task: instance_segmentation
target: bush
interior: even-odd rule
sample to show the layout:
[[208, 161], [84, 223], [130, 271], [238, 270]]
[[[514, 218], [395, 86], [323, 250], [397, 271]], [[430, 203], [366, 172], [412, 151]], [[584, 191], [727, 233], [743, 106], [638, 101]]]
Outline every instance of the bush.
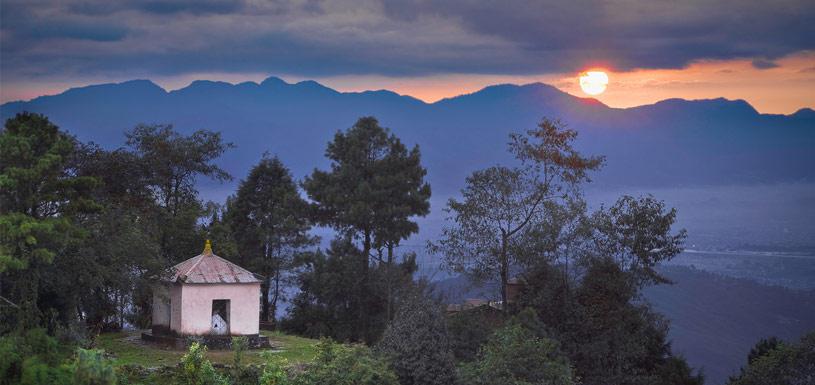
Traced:
[[56, 339], [48, 335], [44, 329], [32, 329], [20, 334], [11, 334], [0, 337], [0, 384], [66, 384], [70, 383], [70, 371], [66, 368], [60, 366], [65, 357], [59, 350]]
[[389, 325], [376, 349], [390, 360], [390, 364], [402, 385], [449, 385], [455, 380], [455, 367], [451, 350], [445, 316], [442, 312], [441, 305], [428, 296], [423, 290], [416, 289], [406, 296], [394, 319]]
[[769, 384], [788, 385], [811, 384], [815, 381], [815, 331], [802, 337], [798, 343], [785, 343], [776, 341], [768, 344], [762, 340], [750, 354], [748, 365], [744, 368], [739, 376], [730, 379], [729, 385], [756, 385]]
[[460, 371], [460, 376], [462, 383], [470, 385], [523, 385], [532, 384], [569, 385], [573, 384], [572, 371], [567, 358], [560, 353], [557, 342], [547, 338], [541, 338], [518, 322], [511, 322], [494, 334], [480, 351], [476, 361], [463, 365]]
[[459, 312], [453, 315], [448, 318], [448, 326], [451, 347], [454, 357], [457, 362], [468, 362], [476, 359], [479, 348], [484, 345], [494, 331], [501, 327], [505, 322], [500, 310], [487, 306], [480, 307]]
[[245, 353], [248, 348], [248, 339], [243, 336], [238, 337], [232, 337], [231, 342], [231, 347], [234, 354], [233, 364], [231, 374], [233, 383], [237, 385], [244, 384], [249, 384], [254, 385], [256, 382], [254, 377], [250, 383], [247, 378], [246, 369], [243, 364], [243, 358]]
[[274, 353], [266, 351], [261, 354], [266, 361], [261, 375], [259, 381], [259, 385], [287, 385], [291, 384], [289, 377], [289, 375], [286, 370], [288, 363], [285, 358], [281, 358]]
[[[367, 347], [360, 345], [347, 346], [338, 344], [324, 338], [318, 346], [318, 352], [316, 360], [306, 367], [305, 371], [292, 377], [291, 385], [399, 385], [396, 375], [389, 369], [386, 362], [374, 357]], [[273, 384], [287, 384], [285, 381]]]
[[226, 378], [217, 373], [209, 360], [206, 359], [207, 348], [195, 341], [190, 347], [189, 351], [183, 356], [181, 361], [182, 365], [181, 379], [185, 385], [228, 385], [229, 383]]
[[[72, 385], [70, 370], [63, 366], [53, 366], [43, 361], [37, 356], [33, 356], [25, 359], [22, 363], [21, 375], [19, 381], [19, 385]], [[15, 383], [13, 380], [8, 383]]]
[[244, 335], [239, 337], [232, 337], [231, 342], [231, 347], [234, 353], [234, 363], [235, 367], [242, 367], [242, 362], [243, 356], [248, 348], [248, 339]]
[[100, 350], [87, 350], [79, 348], [76, 353], [76, 358], [72, 368], [74, 372], [74, 385], [116, 385], [117, 379], [112, 363], [104, 357], [104, 352]]
[[0, 384], [10, 384], [13, 379], [19, 379], [22, 368], [22, 355], [18, 347], [18, 337], [9, 335], [9, 336], [0, 337]]

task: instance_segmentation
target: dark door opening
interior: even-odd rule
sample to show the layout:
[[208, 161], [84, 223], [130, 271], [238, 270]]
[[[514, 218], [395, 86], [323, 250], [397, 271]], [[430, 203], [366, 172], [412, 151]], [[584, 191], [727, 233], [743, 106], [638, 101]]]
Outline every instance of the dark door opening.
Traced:
[[230, 308], [230, 300], [226, 299], [221, 299], [212, 301], [212, 333], [218, 335], [228, 335], [230, 331], [229, 325], [230, 321], [230, 316], [229, 312]]

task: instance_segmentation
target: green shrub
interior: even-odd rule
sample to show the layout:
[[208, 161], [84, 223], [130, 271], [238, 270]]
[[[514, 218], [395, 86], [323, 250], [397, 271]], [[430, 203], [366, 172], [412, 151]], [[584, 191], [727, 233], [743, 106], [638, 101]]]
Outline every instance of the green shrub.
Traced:
[[[53, 366], [43, 361], [37, 356], [33, 356], [25, 359], [22, 363], [22, 367], [19, 385], [72, 385], [70, 370], [64, 366]], [[10, 383], [14, 383], [13, 379]]]
[[[361, 345], [348, 346], [337, 344], [324, 338], [318, 346], [318, 354], [315, 361], [302, 372], [293, 376], [291, 384], [298, 385], [400, 385], [394, 372], [390, 370], [386, 362], [373, 356], [369, 348]], [[286, 384], [284, 381], [279, 384]]]
[[389, 359], [391, 367], [398, 377], [401, 385], [449, 385], [455, 381], [455, 366], [449, 340], [447, 322], [439, 304], [424, 290], [417, 289], [406, 295], [393, 320], [387, 328], [380, 342], [376, 347], [376, 351]]
[[743, 368], [739, 375], [730, 379], [728, 385], [759, 385], [768, 384], [787, 385], [812, 384], [815, 380], [815, 331], [803, 336], [797, 343], [776, 342], [772, 343], [761, 342], [751, 351], [747, 366]]
[[289, 375], [286, 370], [288, 363], [286, 359], [278, 356], [274, 353], [269, 351], [266, 351], [260, 354], [266, 362], [259, 380], [259, 385], [289, 385], [292, 383], [289, 378]]
[[11, 384], [13, 379], [19, 379], [22, 368], [22, 353], [18, 347], [18, 338], [10, 335], [1, 337], [0, 338], [0, 384]]
[[231, 342], [231, 347], [234, 353], [234, 363], [235, 367], [239, 367], [243, 365], [242, 364], [244, 354], [248, 348], [248, 341], [247, 337], [244, 336], [232, 337]]
[[21, 334], [17, 333], [0, 337], [0, 385], [15, 384], [55, 384], [70, 383], [70, 372], [65, 368], [60, 366], [65, 357], [60, 351], [56, 339], [48, 335], [44, 329], [31, 329]]
[[448, 318], [448, 331], [450, 338], [450, 344], [454, 357], [457, 362], [466, 362], [475, 360], [480, 347], [485, 344], [494, 331], [499, 328], [505, 323], [503, 314], [498, 310], [488, 306], [480, 306], [482, 307], [456, 313]]
[[243, 364], [244, 355], [248, 347], [248, 339], [242, 335], [238, 337], [232, 337], [231, 342], [231, 347], [234, 354], [233, 363], [230, 373], [231, 375], [233, 384], [240, 385], [246, 384], [247, 385], [255, 385], [257, 378], [247, 379], [246, 369]]
[[479, 353], [476, 361], [463, 365], [460, 371], [460, 376], [462, 383], [470, 385], [525, 385], [532, 384], [569, 385], [573, 384], [572, 371], [567, 358], [560, 353], [557, 341], [545, 338], [541, 338], [518, 322], [512, 322], [496, 331]]
[[115, 385], [117, 381], [116, 373], [111, 362], [104, 357], [104, 352], [100, 350], [87, 350], [79, 348], [76, 353], [76, 358], [72, 368], [74, 375], [74, 385]]
[[185, 385], [229, 385], [228, 380], [216, 372], [210, 361], [206, 359], [207, 348], [195, 341], [190, 347], [188, 352], [183, 356], [181, 361], [182, 365], [181, 379]]

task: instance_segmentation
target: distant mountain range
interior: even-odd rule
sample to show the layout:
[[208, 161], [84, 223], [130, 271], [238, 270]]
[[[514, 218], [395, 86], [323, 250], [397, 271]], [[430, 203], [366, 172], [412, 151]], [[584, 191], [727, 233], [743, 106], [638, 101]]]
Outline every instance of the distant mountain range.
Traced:
[[[543, 116], [558, 118], [580, 132], [579, 147], [584, 153], [607, 155], [607, 166], [592, 178], [602, 186], [674, 186], [815, 181], [815, 111], [806, 107], [791, 115], [760, 114], [745, 101], [720, 99], [688, 101], [674, 98], [649, 105], [624, 109], [611, 108], [594, 99], [575, 97], [543, 83], [489, 86], [477, 92], [429, 103], [388, 91], [339, 92], [312, 81], [291, 84], [273, 76], [260, 83], [248, 82], [233, 85], [225, 82], [196, 81], [184, 88], [169, 92], [146, 79], [114, 84], [103, 84], [71, 89], [60, 94], [0, 105], [0, 118], [6, 119], [21, 111], [41, 112], [83, 141], [93, 141], [112, 149], [125, 143], [123, 132], [140, 123], [171, 123], [184, 133], [201, 128], [219, 131], [238, 147], [224, 156], [221, 163], [240, 180], [265, 151], [279, 155], [298, 178], [327, 163], [324, 157], [325, 145], [337, 130], [349, 128], [359, 116], [374, 115], [408, 144], [419, 144], [435, 195], [455, 194], [471, 171], [493, 164], [513, 162], [505, 150], [509, 133], [532, 129]], [[214, 186], [204, 183], [205, 197], [223, 198], [233, 186]]]

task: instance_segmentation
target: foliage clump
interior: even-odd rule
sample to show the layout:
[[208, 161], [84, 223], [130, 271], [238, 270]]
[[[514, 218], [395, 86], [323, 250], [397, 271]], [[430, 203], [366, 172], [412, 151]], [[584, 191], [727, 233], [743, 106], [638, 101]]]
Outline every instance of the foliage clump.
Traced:
[[180, 375], [180, 379], [184, 385], [229, 385], [228, 379], [216, 372], [211, 362], [206, 357], [207, 347], [196, 342], [192, 342], [188, 352], [182, 357], [181, 362], [182, 369]]
[[449, 316], [447, 321], [451, 347], [456, 362], [466, 362], [473, 361], [477, 356], [478, 351], [482, 345], [486, 343], [493, 332], [505, 324], [505, 319], [499, 310], [488, 306], [482, 306], [464, 311], [458, 312]]
[[446, 319], [442, 312], [441, 305], [422, 289], [416, 288], [403, 298], [394, 319], [389, 325], [375, 351], [383, 354], [390, 362], [391, 367], [397, 375], [401, 385], [448, 385], [454, 381], [455, 365], [450, 345]]
[[[365, 342], [371, 344], [378, 340], [388, 321], [392, 318], [402, 272], [395, 250], [399, 243], [418, 231], [415, 217], [429, 214], [430, 186], [423, 180], [427, 172], [422, 165], [418, 145], [410, 149], [373, 117], [362, 117], [347, 131], [336, 133], [326, 149], [326, 156], [332, 162], [328, 171], [316, 170], [304, 180], [303, 187], [314, 204], [314, 214], [317, 222], [335, 228], [344, 242], [350, 243], [359, 252], [345, 253], [343, 263], [353, 270], [354, 284], [343, 288], [347, 295], [342, 306], [331, 306], [330, 312], [343, 312], [342, 317], [353, 321], [348, 338], [335, 334], [325, 334], [334, 338]], [[310, 301], [307, 292], [294, 307], [303, 307], [301, 314], [309, 311], [314, 301]]]
[[536, 333], [518, 322], [513, 321], [496, 331], [482, 348], [474, 362], [464, 364], [460, 371], [460, 383], [475, 385], [525, 385], [529, 384], [570, 385], [574, 384], [573, 372], [568, 359], [562, 354], [556, 341], [549, 338], [541, 337]]
[[116, 373], [112, 364], [109, 360], [104, 357], [104, 352], [100, 350], [88, 350], [79, 348], [76, 353], [76, 357], [71, 369], [74, 373], [73, 377], [74, 385], [116, 385], [117, 381]]
[[277, 358], [272, 354], [266, 354], [267, 361], [260, 379], [260, 385], [400, 385], [397, 377], [388, 367], [387, 362], [375, 356], [370, 349], [362, 345], [346, 345], [338, 344], [328, 339], [323, 339], [318, 346], [318, 354], [314, 361], [298, 369], [288, 368], [286, 360]]
[[727, 385], [759, 385], [763, 384], [796, 385], [810, 384], [815, 383], [815, 332], [803, 336], [798, 343], [785, 343], [773, 338], [760, 341], [750, 352], [747, 366], [743, 368], [740, 374], [730, 379]]
[[305, 371], [295, 377], [294, 385], [343, 385], [347, 384], [362, 385], [399, 385], [398, 379], [388, 366], [387, 362], [375, 356], [370, 349], [362, 345], [343, 345], [324, 339], [318, 346], [318, 353], [316, 359], [306, 367]]
[[262, 298], [269, 299], [261, 302], [261, 320], [274, 321], [278, 304], [290, 279], [290, 273], [295, 267], [296, 258], [305, 247], [313, 245], [316, 239], [308, 234], [311, 227], [308, 204], [301, 196], [295, 179], [279, 158], [265, 156], [260, 162], [251, 169], [246, 179], [241, 181], [235, 196], [229, 198], [224, 219], [229, 228], [236, 243], [241, 265], [267, 278], [262, 281]]
[[61, 364], [65, 354], [60, 351], [57, 340], [47, 334], [45, 330], [37, 328], [20, 333], [8, 334], [0, 337], [0, 384], [28, 384], [32, 385], [43, 384], [71, 384], [71, 374], [69, 369]]

